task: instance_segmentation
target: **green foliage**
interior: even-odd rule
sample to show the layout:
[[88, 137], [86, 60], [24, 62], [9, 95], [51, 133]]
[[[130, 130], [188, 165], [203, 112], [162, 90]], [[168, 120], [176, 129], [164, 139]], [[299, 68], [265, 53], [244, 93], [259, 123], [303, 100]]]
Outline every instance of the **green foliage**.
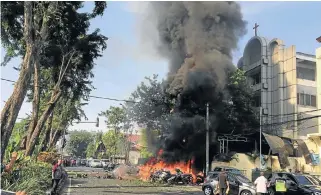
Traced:
[[51, 165], [46, 163], [36, 162], [34, 160], [26, 159], [16, 164], [15, 169], [19, 169], [21, 174], [20, 178], [16, 181], [13, 177], [13, 174], [4, 173], [1, 177], [1, 189], [12, 191], [16, 191], [23, 190], [27, 192], [27, 194], [37, 195], [41, 195], [45, 194], [48, 189], [50, 188], [51, 184]]
[[[33, 53], [34, 61], [39, 61], [40, 67], [40, 82], [38, 86], [34, 86], [31, 81], [28, 97], [29, 101], [33, 101], [33, 88], [40, 88], [41, 100], [40, 111], [40, 116], [48, 105], [53, 89], [55, 85], [62, 93], [61, 102], [57, 104], [61, 109], [55, 110], [58, 115], [55, 114], [53, 128], [59, 131], [67, 128], [71, 121], [80, 119], [84, 114], [81, 108], [84, 104], [81, 102], [88, 99], [90, 91], [94, 88], [91, 84], [91, 78], [94, 76], [92, 71], [95, 65], [95, 59], [102, 56], [102, 52], [106, 49], [108, 38], [100, 33], [99, 29], [89, 30], [91, 24], [91, 20], [98, 16], [103, 15], [107, 5], [104, 1], [95, 3], [94, 9], [90, 12], [82, 12], [84, 2], [33, 2], [33, 9], [32, 11], [33, 19], [30, 25], [32, 28], [32, 38], [35, 42], [35, 46], [40, 55]], [[7, 52], [4, 60], [4, 64], [8, 62], [13, 57], [25, 55], [24, 27], [24, 2], [3, 2], [1, 5], [1, 41], [3, 46]], [[45, 122], [48, 116], [45, 116], [43, 121]], [[53, 105], [57, 102], [49, 102]]]
[[257, 114], [255, 110], [252, 105], [253, 97], [254, 93], [247, 84], [247, 81], [243, 70], [237, 69], [235, 72], [231, 73], [229, 78], [229, 82], [227, 86], [227, 91], [228, 89], [230, 97], [229, 101], [233, 104], [225, 103], [225, 108], [222, 113], [219, 114], [221, 123], [220, 125], [219, 132], [230, 133], [250, 133], [255, 131], [259, 126], [259, 121], [257, 117]]
[[141, 125], [146, 125], [148, 129], [161, 129], [161, 121], [166, 120], [167, 114], [168, 116], [172, 108], [173, 104], [170, 97], [165, 93], [164, 86], [163, 82], [158, 80], [158, 75], [154, 75], [151, 77], [145, 77], [146, 81], [141, 83], [137, 88], [131, 95], [130, 100], [140, 103], [127, 103], [126, 106], [128, 109], [128, 114], [131, 120], [136, 122]]
[[144, 158], [148, 158], [152, 156], [153, 154], [153, 153], [149, 151], [148, 146], [148, 140], [147, 131], [146, 129], [142, 129], [141, 132], [141, 137], [139, 141], [140, 146], [142, 147], [140, 151], [141, 157]]
[[87, 147], [86, 152], [86, 158], [94, 157], [95, 155], [96, 150], [95, 143], [94, 142], [90, 142]]
[[115, 133], [115, 131], [113, 130], [108, 130], [107, 132], [103, 134], [102, 139], [103, 142], [106, 148], [106, 155], [107, 157], [111, 157], [113, 155], [121, 155], [125, 153], [125, 149], [127, 141], [124, 135], [124, 134], [119, 133]]
[[5, 152], [5, 160], [11, 159], [10, 158], [10, 156], [12, 152], [17, 151], [20, 149], [19, 147], [27, 129], [28, 123], [29, 123], [27, 119], [25, 119], [15, 124], [12, 134]]
[[75, 156], [80, 157], [86, 157], [86, 151], [89, 144], [94, 141], [93, 138], [93, 134], [90, 132], [83, 130], [81, 131], [70, 131], [69, 135], [70, 137], [69, 141], [67, 143], [67, 151]]
[[107, 110], [100, 113], [99, 116], [103, 116], [106, 118], [107, 128], [111, 128], [114, 129], [119, 132], [120, 131], [122, 130], [126, 132], [129, 127], [129, 125], [126, 111], [125, 107], [119, 107], [109, 106], [111, 107]]

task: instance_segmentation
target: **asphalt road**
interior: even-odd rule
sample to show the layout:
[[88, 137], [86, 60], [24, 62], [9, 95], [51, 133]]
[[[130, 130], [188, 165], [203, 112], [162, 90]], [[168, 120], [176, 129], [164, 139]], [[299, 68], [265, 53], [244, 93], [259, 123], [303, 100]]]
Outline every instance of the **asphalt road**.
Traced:
[[117, 194], [118, 195], [130, 195], [128, 194], [141, 195], [202, 195], [203, 193], [200, 186], [167, 186], [153, 185], [149, 183], [146, 183], [135, 180], [133, 181], [126, 180], [106, 179], [89, 178], [81, 179], [72, 179], [70, 178], [68, 182], [67, 187], [63, 195], [113, 195]]
[[94, 172], [92, 171], [97, 172], [101, 172], [104, 170], [101, 168], [94, 168], [82, 166], [78, 166], [80, 167], [66, 167], [64, 168], [68, 171], [72, 171], [79, 172], [77, 171], [82, 172]]
[[[99, 179], [95, 177], [91, 177], [89, 173], [89, 178], [69, 178], [66, 184], [63, 195], [116, 195], [127, 195], [131, 194], [138, 195], [202, 195], [203, 193], [200, 186], [166, 186], [158, 184], [156, 185], [151, 183], [143, 182], [139, 180], [129, 180], [107, 179]], [[93, 172], [95, 176], [98, 173], [104, 173], [103, 169], [86, 167], [66, 167], [67, 171], [82, 172]]]

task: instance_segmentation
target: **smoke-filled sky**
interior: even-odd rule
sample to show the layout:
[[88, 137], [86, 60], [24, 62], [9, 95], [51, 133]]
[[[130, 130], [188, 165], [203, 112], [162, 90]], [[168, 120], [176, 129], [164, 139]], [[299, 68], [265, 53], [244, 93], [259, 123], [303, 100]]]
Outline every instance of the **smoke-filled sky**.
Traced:
[[[108, 8], [106, 13], [103, 17], [95, 19], [92, 23], [92, 29], [96, 28], [100, 28], [102, 32], [110, 38], [107, 49], [103, 57], [97, 60], [97, 65], [94, 70], [95, 77], [93, 84], [97, 89], [92, 92], [92, 95], [113, 98], [126, 99], [141, 81], [147, 76], [157, 73], [162, 77], [165, 77], [168, 71], [167, 61], [153, 48], [153, 42], [141, 42], [141, 37], [149, 37], [154, 35], [155, 31], [150, 31], [142, 33], [143, 28], [139, 28], [142, 22], [143, 14], [146, 13], [144, 2], [108, 2]], [[257, 34], [271, 38], [277, 37], [285, 41], [285, 45], [295, 45], [298, 51], [314, 54], [316, 48], [321, 46], [315, 40], [316, 36], [320, 36], [321, 28], [321, 23], [315, 18], [321, 18], [321, 11], [320, 13], [321, 2], [241, 2], [241, 6], [244, 18], [249, 23], [246, 27], [248, 33], [239, 41], [238, 48], [233, 54], [234, 65], [241, 55], [246, 43], [254, 35], [253, 26], [256, 21], [260, 26]], [[107, 108], [112, 105], [119, 105], [119, 102], [115, 102], [101, 99], [91, 99], [88, 106], [84, 108], [89, 120], [94, 121], [100, 111]], [[1, 67], [1, 77], [15, 81], [18, 77], [18, 72], [11, 67], [20, 63], [21, 59], [15, 59], [5, 67]], [[1, 109], [4, 105], [4, 101], [11, 95], [13, 88], [12, 84], [1, 80]], [[99, 128], [94, 127], [94, 124], [79, 124], [72, 127], [73, 129], [104, 130], [104, 124], [102, 121]], [[23, 118], [27, 113], [31, 111], [31, 105], [25, 102], [18, 116]], [[84, 9], [92, 9], [92, 2], [86, 2]], [[3, 59], [3, 49], [1, 49], [1, 59]], [[146, 22], [145, 25], [151, 25]]]

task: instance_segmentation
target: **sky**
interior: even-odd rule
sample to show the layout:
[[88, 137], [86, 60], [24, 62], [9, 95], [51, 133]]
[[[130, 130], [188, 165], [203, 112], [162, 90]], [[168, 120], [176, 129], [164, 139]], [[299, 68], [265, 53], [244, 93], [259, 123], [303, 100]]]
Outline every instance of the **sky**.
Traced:
[[[142, 23], [143, 2], [108, 2], [108, 7], [104, 15], [95, 19], [91, 22], [91, 31], [100, 27], [101, 33], [110, 38], [108, 39], [108, 47], [104, 52], [102, 57], [96, 60], [96, 65], [93, 71], [94, 74], [93, 83], [96, 89], [90, 93], [94, 96], [107, 97], [121, 99], [128, 99], [129, 96], [144, 79], [144, 77], [158, 74], [160, 78], [165, 78], [167, 71], [167, 61], [157, 56], [157, 54], [147, 51], [146, 47], [142, 47], [141, 37], [145, 34], [139, 28]], [[315, 49], [321, 46], [315, 39], [321, 35], [321, 22], [316, 18], [321, 18], [321, 2], [240, 2], [244, 18], [248, 23], [247, 27], [248, 31], [246, 35], [239, 41], [238, 49], [234, 51], [233, 60], [235, 64], [242, 55], [245, 46], [247, 42], [254, 34], [253, 27], [256, 22], [259, 25], [258, 30], [258, 35], [263, 36], [269, 39], [278, 38], [284, 41], [286, 46], [295, 45], [297, 51], [315, 55]], [[111, 106], [118, 106], [120, 102], [101, 99], [91, 98], [88, 105], [83, 108], [89, 121], [95, 121], [99, 113], [107, 109]], [[18, 80], [18, 72], [12, 68], [22, 62], [20, 58], [12, 60], [7, 66], [1, 68], [1, 78], [12, 80]], [[14, 89], [12, 83], [1, 80], [1, 110]], [[75, 124], [69, 129], [80, 129], [106, 131], [104, 118], [100, 118], [100, 126], [95, 128], [95, 124], [86, 123]], [[25, 101], [19, 113], [19, 118], [25, 117], [27, 113], [31, 113], [31, 104]], [[84, 11], [93, 9], [93, 2], [85, 2]], [[5, 49], [1, 48], [1, 61], [3, 58]]]

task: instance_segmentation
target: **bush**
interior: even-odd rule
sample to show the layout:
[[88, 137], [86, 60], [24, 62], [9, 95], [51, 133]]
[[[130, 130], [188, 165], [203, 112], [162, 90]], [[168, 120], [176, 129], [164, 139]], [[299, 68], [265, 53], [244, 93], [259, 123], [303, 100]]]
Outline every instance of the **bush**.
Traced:
[[1, 176], [1, 186], [3, 190], [15, 191], [24, 190], [29, 194], [36, 195], [41, 195], [46, 194], [46, 192], [51, 186], [51, 165], [47, 163], [33, 161], [35, 160], [26, 159], [20, 162], [17, 162], [14, 170], [19, 170], [19, 175], [14, 172], [10, 173], [6, 173]]

